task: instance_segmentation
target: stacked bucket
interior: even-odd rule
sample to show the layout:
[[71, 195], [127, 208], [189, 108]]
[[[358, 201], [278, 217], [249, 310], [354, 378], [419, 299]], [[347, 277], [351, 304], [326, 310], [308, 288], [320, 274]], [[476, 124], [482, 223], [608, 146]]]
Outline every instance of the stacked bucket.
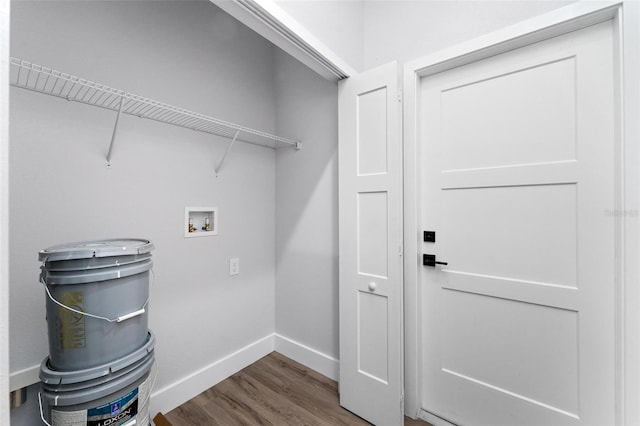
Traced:
[[151, 253], [154, 247], [150, 241], [139, 239], [115, 239], [77, 243], [55, 246], [39, 252], [39, 260], [43, 262], [40, 277], [46, 292], [46, 308], [49, 348], [49, 356], [42, 362], [40, 371], [41, 391], [39, 398], [41, 417], [44, 424], [55, 426], [80, 425], [95, 426], [150, 425], [149, 402], [153, 379], [151, 372], [154, 361], [154, 337], [148, 328], [149, 280], [152, 266]]

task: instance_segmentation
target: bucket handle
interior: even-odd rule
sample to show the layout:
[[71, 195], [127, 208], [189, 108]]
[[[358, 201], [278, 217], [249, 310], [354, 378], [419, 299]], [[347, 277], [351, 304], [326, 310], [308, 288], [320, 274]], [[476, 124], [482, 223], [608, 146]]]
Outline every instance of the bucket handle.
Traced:
[[[157, 378], [158, 373], [158, 369], [157, 360], [154, 359], [154, 363], [153, 366], [155, 370], [153, 380], [152, 382], [145, 400], [141, 405], [143, 406], [147, 404], [151, 396], [151, 392], [155, 386]], [[39, 410], [40, 412], [40, 417], [43, 423], [47, 426], [52, 426], [44, 417], [43, 407], [42, 402], [42, 394], [40, 390], [38, 393]], [[127, 426], [132, 426], [137, 423], [137, 419], [133, 419], [133, 422], [127, 424]], [[149, 411], [149, 417], [151, 414]]]
[[38, 398], [40, 414], [40, 417], [43, 423], [47, 426], [53, 426], [49, 423], [48, 423], [44, 417], [42, 402], [42, 396], [40, 390], [38, 393]]
[[[143, 314], [146, 312], [146, 308], [149, 302], [150, 296], [148, 296], [145, 302], [140, 309], [130, 313], [123, 315], [117, 317], [112, 319], [97, 315], [81, 311], [70, 307], [62, 303], [53, 297], [46, 283], [44, 276], [44, 270], [40, 275], [40, 281], [43, 285], [48, 296], [51, 301], [60, 306], [72, 312], [86, 316], [106, 321], [112, 323], [119, 323], [131, 318], [133, 318]], [[151, 269], [154, 282], [155, 280], [155, 275]]]

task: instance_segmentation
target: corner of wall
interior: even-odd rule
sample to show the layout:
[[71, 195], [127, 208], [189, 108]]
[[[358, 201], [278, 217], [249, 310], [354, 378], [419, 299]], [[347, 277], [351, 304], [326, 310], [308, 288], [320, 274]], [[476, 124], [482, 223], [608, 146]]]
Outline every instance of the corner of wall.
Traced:
[[[270, 334], [202, 368], [179, 380], [153, 392], [151, 396], [151, 417], [160, 412], [165, 414], [201, 393], [274, 351], [274, 334]], [[162, 368], [157, 364], [155, 368]]]
[[275, 351], [282, 354], [331, 379], [337, 381], [339, 377], [339, 360], [312, 348], [287, 337], [276, 333], [275, 335]]

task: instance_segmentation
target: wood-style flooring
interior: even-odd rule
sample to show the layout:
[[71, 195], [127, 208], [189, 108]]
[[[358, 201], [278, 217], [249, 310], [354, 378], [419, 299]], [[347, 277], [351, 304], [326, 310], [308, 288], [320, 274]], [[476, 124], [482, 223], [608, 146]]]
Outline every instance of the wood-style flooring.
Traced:
[[[278, 353], [274, 352], [202, 393], [164, 416], [173, 426], [236, 425], [314, 425], [323, 426], [346, 425], [368, 425], [370, 424], [339, 406], [338, 387], [336, 382]], [[405, 418], [405, 426], [429, 426], [428, 423]]]

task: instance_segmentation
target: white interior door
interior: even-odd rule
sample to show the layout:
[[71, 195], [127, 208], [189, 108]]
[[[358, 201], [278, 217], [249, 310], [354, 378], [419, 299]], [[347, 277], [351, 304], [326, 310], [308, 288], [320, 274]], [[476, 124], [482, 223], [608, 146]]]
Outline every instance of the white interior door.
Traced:
[[435, 231], [435, 242], [423, 242], [420, 249], [448, 265], [423, 266], [421, 280], [422, 304], [422, 407], [427, 411], [456, 424], [491, 425], [614, 425], [615, 346], [614, 301], [615, 255], [614, 93], [611, 21], [596, 25], [422, 79], [421, 110], [422, 230]]
[[402, 309], [403, 291], [402, 268], [402, 188], [400, 107], [397, 63], [392, 63], [339, 82], [339, 260], [340, 366], [340, 403], [344, 407], [374, 424], [388, 426], [403, 424], [403, 320]]

